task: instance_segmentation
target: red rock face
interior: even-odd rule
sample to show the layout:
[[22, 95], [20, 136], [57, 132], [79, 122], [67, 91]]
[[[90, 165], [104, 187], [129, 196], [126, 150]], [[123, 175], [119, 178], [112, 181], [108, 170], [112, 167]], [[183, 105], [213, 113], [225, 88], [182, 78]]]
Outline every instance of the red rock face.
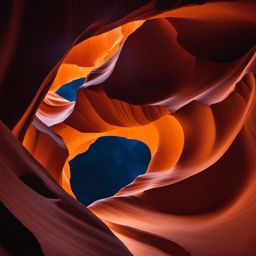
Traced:
[[[0, 168], [1, 172], [0, 187], [1, 205], [0, 209], [1, 255], [127, 255], [146, 256], [150, 255], [241, 256], [256, 256], [255, 201], [256, 176], [255, 87], [256, 59], [255, 49], [256, 35], [256, 4], [254, 0], [221, 1], [126, 1], [90, 2], [82, 1], [57, 3], [24, 1], [5, 1], [1, 2], [0, 47]], [[70, 186], [70, 173], [68, 161], [89, 148], [92, 143], [102, 136], [119, 136], [144, 142], [150, 149], [151, 159], [147, 172], [139, 177], [112, 197], [97, 201], [87, 207], [78, 202]], [[61, 86], [80, 78], [85, 78], [84, 84], [78, 89], [76, 101], [69, 101], [56, 93]]]

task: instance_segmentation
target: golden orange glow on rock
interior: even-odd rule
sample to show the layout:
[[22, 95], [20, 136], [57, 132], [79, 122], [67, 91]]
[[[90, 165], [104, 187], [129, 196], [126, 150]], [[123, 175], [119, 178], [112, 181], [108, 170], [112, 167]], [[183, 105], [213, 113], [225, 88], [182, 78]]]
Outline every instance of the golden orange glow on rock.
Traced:
[[[29, 242], [39, 255], [111, 255], [160, 256], [164, 255], [185, 256], [256, 256], [255, 236], [256, 192], [256, 96], [255, 92], [256, 84], [256, 2], [252, 0], [222, 1], [157, 1], [111, 3], [105, 8], [97, 1], [91, 4], [91, 10], [84, 2], [74, 4], [79, 15], [77, 19], [68, 16], [70, 6], [63, 9], [65, 24], [53, 19], [52, 24], [57, 24], [52, 33], [49, 25], [42, 37], [53, 39], [65, 31], [69, 32], [55, 41], [54, 48], [47, 52], [48, 46], [45, 40], [28, 55], [30, 74], [21, 65], [28, 53], [17, 52], [18, 59], [11, 64], [7, 63], [3, 70], [10, 67], [10, 76], [4, 73], [8, 82], [0, 89], [3, 96], [3, 116], [0, 123], [0, 167], [3, 173], [0, 184], [0, 191], [2, 206], [2, 218], [12, 230], [19, 230], [17, 236], [23, 237], [27, 234]], [[78, 202], [70, 184], [71, 174], [69, 162], [80, 154], [86, 152], [97, 139], [107, 136], [117, 136], [142, 142], [149, 148], [151, 159], [145, 174], [140, 175], [114, 195], [94, 202], [87, 207]], [[71, 101], [58, 92], [68, 84], [82, 78], [82, 83], [71, 88], [76, 97]], [[11, 255], [14, 249], [8, 244], [8, 236], [0, 247], [0, 253], [6, 251]], [[33, 47], [22, 42], [24, 34], [20, 44], [25, 49]], [[24, 255], [37, 255], [25, 249]], [[25, 76], [31, 76], [30, 84], [26, 81]], [[10, 48], [7, 56], [15, 55]], [[56, 50], [61, 40], [63, 48]], [[32, 68], [38, 63], [37, 69]]]

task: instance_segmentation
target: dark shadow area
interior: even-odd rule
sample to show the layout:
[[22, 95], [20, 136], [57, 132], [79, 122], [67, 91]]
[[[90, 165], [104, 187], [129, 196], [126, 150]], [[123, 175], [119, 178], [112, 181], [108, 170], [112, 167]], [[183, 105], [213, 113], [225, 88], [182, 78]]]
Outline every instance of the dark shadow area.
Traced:
[[58, 197], [44, 184], [40, 178], [32, 174], [27, 174], [20, 177], [20, 180], [32, 189], [41, 195], [47, 198], [53, 199], [57, 199]]
[[119, 137], [101, 137], [84, 153], [79, 155], [70, 161], [71, 177], [71, 187], [78, 200], [86, 205], [90, 204], [96, 200], [112, 196], [118, 192], [122, 188], [132, 182], [137, 176], [145, 173], [149, 164], [151, 157], [150, 151], [146, 145], [140, 141], [127, 139]]
[[1, 246], [10, 254], [8, 255], [21, 256], [28, 255], [39, 256], [43, 255], [39, 243], [31, 232], [23, 226], [23, 224], [13, 216], [11, 212], [0, 202], [0, 236]]

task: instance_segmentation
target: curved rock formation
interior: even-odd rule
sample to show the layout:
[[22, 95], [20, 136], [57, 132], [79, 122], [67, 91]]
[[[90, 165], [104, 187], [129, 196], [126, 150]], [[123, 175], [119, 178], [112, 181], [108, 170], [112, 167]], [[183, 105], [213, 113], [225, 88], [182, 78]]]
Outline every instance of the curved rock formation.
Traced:
[[[0, 183], [2, 242], [0, 253], [8, 255], [127, 255], [146, 256], [150, 255], [241, 256], [256, 256], [255, 229], [256, 145], [256, 106], [256, 45], [256, 4], [254, 0], [198, 1], [128, 1], [122, 5], [119, 1], [110, 1], [107, 8], [99, 1], [94, 1], [89, 8], [85, 1], [78, 1], [72, 6], [68, 0], [59, 5], [52, 4], [49, 13], [59, 10], [59, 19], [51, 18], [46, 24], [54, 24], [50, 30], [38, 21], [48, 4], [35, 7], [31, 2], [4, 4], [3, 24], [8, 24], [8, 12], [11, 16], [7, 36], [0, 49], [6, 61], [0, 61], [1, 102], [0, 149], [0, 164], [2, 172]], [[151, 160], [147, 171], [112, 197], [99, 200], [86, 207], [78, 202], [71, 188], [69, 161], [86, 150], [99, 138], [104, 136], [119, 136], [144, 142], [150, 150]], [[41, 7], [34, 24], [41, 24], [43, 40], [40, 44], [23, 38], [28, 34], [32, 37], [38, 34], [31, 29], [30, 21]], [[69, 100], [58, 94], [60, 89], [78, 79], [83, 82], [72, 90], [77, 90], [75, 100]], [[16, 41], [9, 45], [8, 41], [17, 40], [20, 35], [20, 45], [14, 52]], [[21, 18], [25, 23], [21, 26], [16, 25]], [[15, 240], [10, 234], [16, 232]], [[20, 64], [27, 62], [26, 68]]]

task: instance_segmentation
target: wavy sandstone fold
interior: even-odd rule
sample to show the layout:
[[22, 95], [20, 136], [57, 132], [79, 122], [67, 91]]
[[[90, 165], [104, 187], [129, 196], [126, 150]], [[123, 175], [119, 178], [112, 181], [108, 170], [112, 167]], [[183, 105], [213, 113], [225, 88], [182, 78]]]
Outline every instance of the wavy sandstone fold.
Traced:
[[[12, 243], [4, 243], [3, 246], [9, 245], [10, 254], [23, 253], [29, 255], [37, 255], [41, 252], [47, 255], [64, 255], [68, 252], [69, 255], [82, 255], [86, 254], [101, 255], [106, 253], [108, 255], [131, 255], [125, 247], [120, 241], [118, 241], [102, 222], [82, 205], [66, 194], [51, 178], [44, 169], [22, 146], [1, 123], [1, 140], [6, 146], [5, 148], [1, 147], [1, 169], [5, 171], [1, 179], [1, 192], [13, 189], [8, 193], [1, 193], [1, 201], [4, 205], [12, 214], [16, 218], [32, 233], [39, 243], [35, 252], [29, 252], [30, 247], [24, 249], [22, 245], [24, 233], [20, 232], [20, 248], [12, 248]], [[9, 239], [13, 239], [11, 237], [20, 227], [14, 227], [9, 234]], [[18, 249], [25, 250], [19, 253]], [[70, 240], [70, 237], [76, 238]]]
[[[60, 7], [60, 17], [68, 17], [66, 27], [60, 30], [59, 38], [63, 38], [62, 31], [68, 30], [67, 39], [60, 54], [54, 55], [47, 65], [38, 59], [30, 61], [30, 65], [37, 63], [38, 73], [30, 73], [31, 79], [20, 77], [23, 90], [28, 93], [16, 106], [12, 105], [9, 120], [7, 111], [3, 111], [0, 126], [0, 163], [2, 174], [0, 181], [1, 213], [4, 232], [0, 252], [4, 255], [18, 254], [18, 245], [24, 245], [22, 253], [28, 255], [131, 255], [142, 256], [154, 255], [235, 256], [256, 256], [255, 200], [256, 188], [256, 92], [256, 4], [254, 0], [192, 1], [140, 1], [121, 4], [117, 1], [110, 1], [108, 8], [96, 0], [86, 12], [86, 4], [79, 1], [74, 5], [79, 15], [75, 26], [71, 5]], [[105, 136], [116, 136], [143, 141], [151, 152], [151, 161], [145, 174], [139, 176], [130, 184], [111, 197], [96, 201], [87, 207], [78, 202], [71, 188], [69, 161], [85, 151], [99, 138]], [[83, 82], [75, 90], [76, 99], [70, 101], [59, 94], [59, 90], [78, 79]], [[12, 82], [5, 70], [11, 66], [11, 74], [17, 74], [8, 59], [12, 54], [14, 45], [9, 45], [7, 63], [2, 72]], [[0, 95], [7, 95], [3, 106], [8, 109], [7, 100], [12, 94], [4, 83]], [[12, 101], [21, 100], [24, 93], [15, 94]], [[18, 230], [13, 248], [11, 233]], [[14, 3], [12, 12], [19, 17], [17, 7]], [[54, 20], [54, 30], [62, 26]], [[53, 32], [48, 31], [44, 36], [51, 38]], [[83, 10], [89, 17], [81, 19]], [[15, 22], [11, 31], [19, 30]], [[19, 85], [10, 82], [15, 91]], [[41, 48], [37, 46], [34, 52], [39, 52]], [[50, 58], [50, 49], [46, 56]]]

